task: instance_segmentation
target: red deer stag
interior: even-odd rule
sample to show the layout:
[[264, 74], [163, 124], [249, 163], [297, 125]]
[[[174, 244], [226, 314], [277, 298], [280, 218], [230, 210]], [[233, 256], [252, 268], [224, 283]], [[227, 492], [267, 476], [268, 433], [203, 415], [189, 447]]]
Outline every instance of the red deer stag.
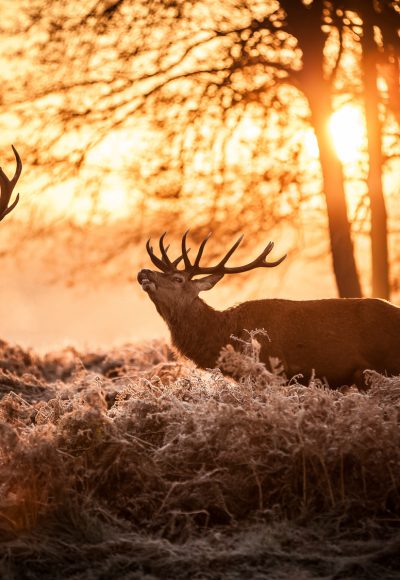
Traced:
[[0, 221], [4, 219], [15, 207], [19, 200], [19, 195], [18, 193], [13, 203], [9, 206], [10, 199], [14, 188], [21, 174], [22, 170], [22, 163], [19, 155], [16, 149], [12, 146], [13, 151], [16, 159], [16, 169], [13, 178], [9, 180], [0, 166]]
[[[171, 262], [164, 244], [165, 233], [159, 239], [160, 257], [156, 256], [148, 239], [146, 247], [152, 262], [161, 272], [143, 269], [138, 274], [138, 281], [154, 303], [158, 311], [169, 327], [174, 345], [183, 354], [203, 368], [214, 368], [222, 347], [232, 342], [232, 336], [245, 338], [245, 330], [265, 329], [268, 335], [260, 338], [261, 348], [260, 359], [269, 366], [269, 357], [277, 357], [282, 361], [288, 378], [301, 373], [307, 381], [314, 370], [318, 378], [325, 379], [332, 388], [355, 383], [363, 387], [363, 371], [368, 368], [391, 375], [400, 374], [400, 308], [380, 299], [326, 299], [302, 301], [279, 299], [268, 299], [249, 301], [223, 311], [216, 311], [199, 298], [198, 294], [213, 287], [224, 275], [249, 271], [256, 268], [278, 266], [286, 256], [272, 262], [265, 261], [273, 248], [273, 242], [269, 243], [261, 254], [254, 260], [246, 265], [238, 267], [227, 267], [226, 263], [242, 241], [241, 236], [216, 266], [208, 267], [201, 266], [200, 262], [208, 237], [203, 240], [192, 264], [189, 258], [186, 243], [187, 231], [182, 238], [182, 255]], [[178, 265], [183, 259], [184, 269], [178, 269]], [[193, 278], [203, 274], [207, 276], [200, 278]]]

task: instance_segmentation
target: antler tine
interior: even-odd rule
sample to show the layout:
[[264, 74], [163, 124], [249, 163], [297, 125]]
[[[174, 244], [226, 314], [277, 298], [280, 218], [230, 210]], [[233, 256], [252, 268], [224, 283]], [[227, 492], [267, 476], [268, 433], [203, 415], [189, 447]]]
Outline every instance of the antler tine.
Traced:
[[190, 248], [186, 250], [186, 237], [189, 231], [189, 229], [184, 235], [184, 239], [182, 240], [183, 254], [177, 258], [175, 260], [171, 261], [167, 253], [170, 246], [169, 245], [165, 247], [164, 242], [165, 236], [168, 234], [165, 231], [159, 239], [159, 247], [161, 254], [161, 258], [157, 257], [154, 252], [153, 248], [151, 245], [151, 238], [146, 243], [146, 248], [149, 255], [154, 265], [159, 269], [165, 273], [169, 272], [173, 272], [177, 270], [177, 266], [181, 261], [182, 259], [186, 259], [189, 264], [189, 269], [186, 265], [186, 270], [191, 269], [191, 264], [187, 256], [190, 250]]
[[[180, 256], [172, 262], [172, 266], [176, 269], [177, 265], [182, 261], [183, 257], [183, 255]], [[191, 250], [191, 249], [190, 247], [187, 251], [187, 253], [188, 255]]]
[[185, 270], [190, 270], [192, 269], [192, 265], [188, 257], [188, 253], [191, 249], [187, 250], [186, 245], [186, 239], [188, 234], [190, 230], [188, 228], [183, 235], [182, 240], [182, 256], [185, 266]]
[[18, 180], [21, 174], [22, 170], [22, 162], [20, 157], [15, 147], [12, 144], [12, 149], [14, 153], [16, 160], [16, 170], [14, 175], [11, 181], [12, 187], [14, 187]]
[[287, 256], [286, 254], [277, 260], [273, 262], [269, 262], [265, 261], [266, 256], [271, 252], [274, 246], [274, 242], [269, 242], [266, 247], [260, 255], [254, 260], [248, 264], [243, 266], [235, 267], [230, 267], [224, 268], [224, 273], [228, 274], [235, 273], [245, 272], [260, 267], [274, 267], [279, 265]]
[[205, 246], [212, 234], [211, 231], [202, 241], [200, 246], [196, 257], [193, 266], [193, 270], [195, 270], [198, 268]]
[[243, 239], [244, 235], [242, 234], [223, 258], [215, 267], [217, 269], [223, 267], [230, 257], [235, 251], [240, 244]]
[[170, 267], [156, 256], [150, 243], [151, 239], [149, 238], [146, 243], [146, 248], [149, 255], [154, 265], [159, 269], [164, 272], [170, 271]]
[[192, 267], [191, 276], [192, 277], [198, 274], [209, 273], [214, 273], [223, 272], [225, 264], [237, 248], [243, 239], [243, 234], [239, 238], [216, 266], [210, 267], [200, 267], [199, 263], [206, 244], [211, 235], [211, 232], [202, 242], [199, 249], [196, 259]]
[[159, 241], [159, 246], [162, 257], [162, 260], [169, 268], [173, 266], [173, 265], [168, 256], [167, 253], [169, 246], [169, 244], [166, 249], [164, 246], [164, 239], [167, 233], [168, 232], [164, 232], [160, 238]]
[[[182, 255], [180, 256], [172, 262], [172, 266], [175, 268], [177, 268], [177, 265], [182, 261], [183, 257]], [[188, 251], [190, 251], [189, 249]]]
[[193, 272], [192, 276], [200, 274], [209, 274], [213, 273], [224, 274], [230, 274], [244, 272], [260, 267], [274, 267], [280, 264], [286, 257], [286, 255], [273, 262], [266, 262], [265, 259], [267, 255], [271, 252], [274, 246], [273, 242], [269, 242], [261, 254], [254, 260], [247, 265], [235, 267], [226, 267], [225, 264], [240, 244], [243, 238], [243, 234], [234, 244], [228, 252], [216, 266], [206, 267], [201, 267], [197, 264], [196, 270]]
[[0, 167], [0, 186], [1, 190], [0, 205], [0, 221], [14, 209], [17, 204], [19, 200], [19, 194], [17, 194], [16, 198], [12, 204], [8, 206], [9, 201], [14, 188], [21, 174], [22, 170], [22, 163], [19, 155], [17, 151], [13, 145], [12, 147], [16, 160], [16, 169], [13, 178], [9, 180], [3, 170]]

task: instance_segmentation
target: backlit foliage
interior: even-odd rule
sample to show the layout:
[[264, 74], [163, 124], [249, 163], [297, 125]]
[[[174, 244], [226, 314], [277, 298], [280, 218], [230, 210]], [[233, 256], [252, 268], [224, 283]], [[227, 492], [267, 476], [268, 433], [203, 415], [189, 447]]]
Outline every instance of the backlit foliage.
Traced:
[[[203, 228], [219, 229], [222, 237], [228, 229], [251, 231], [254, 236], [263, 236], [277, 225], [288, 224], [297, 232], [307, 227], [325, 237], [327, 229], [326, 205], [322, 192], [326, 189], [313, 136], [315, 125], [309, 95], [318, 102], [320, 86], [315, 86], [315, 78], [326, 85], [333, 110], [345, 107], [349, 100], [358, 112], [363, 106], [363, 79], [360, 71], [363, 2], [239, 1], [100, 0], [94, 1], [18, 0], [19, 10], [7, 10], [12, 26], [1, 24], [5, 43], [1, 110], [7, 130], [2, 136], [9, 141], [17, 133], [26, 146], [23, 156], [40, 193], [32, 202], [35, 206], [29, 238], [51, 236], [68, 223], [70, 236], [63, 243], [74, 241], [79, 248], [102, 250], [100, 264], [118, 257], [121, 248], [142, 237], [144, 231], [162, 231], [165, 225], [179, 221]], [[397, 4], [389, 0], [366, 4], [377, 8], [374, 14], [379, 42], [379, 94], [384, 133], [383, 143], [385, 182], [391, 231], [396, 231], [397, 205], [392, 200], [398, 189], [398, 65]], [[370, 207], [366, 182], [368, 167], [365, 137], [356, 152], [345, 153], [348, 160], [334, 190], [346, 185], [349, 214], [353, 233], [370, 234]], [[79, 235], [79, 229], [88, 222], [95, 228], [117, 222], [120, 227], [114, 248], [114, 235], [104, 237], [99, 247], [97, 236]], [[129, 237], [126, 222], [131, 224]]]

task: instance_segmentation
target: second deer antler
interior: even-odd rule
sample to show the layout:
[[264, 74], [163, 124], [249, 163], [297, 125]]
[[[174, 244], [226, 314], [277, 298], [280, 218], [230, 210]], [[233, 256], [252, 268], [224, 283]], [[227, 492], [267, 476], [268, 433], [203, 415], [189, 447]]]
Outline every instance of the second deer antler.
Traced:
[[11, 180], [7, 177], [3, 170], [0, 167], [0, 191], [1, 189], [0, 198], [0, 221], [14, 209], [17, 204], [19, 200], [19, 194], [17, 194], [16, 198], [12, 204], [8, 205], [13, 191], [16, 184], [21, 174], [22, 168], [22, 163], [19, 155], [17, 151], [13, 145], [12, 147], [16, 160], [16, 170], [14, 175]]

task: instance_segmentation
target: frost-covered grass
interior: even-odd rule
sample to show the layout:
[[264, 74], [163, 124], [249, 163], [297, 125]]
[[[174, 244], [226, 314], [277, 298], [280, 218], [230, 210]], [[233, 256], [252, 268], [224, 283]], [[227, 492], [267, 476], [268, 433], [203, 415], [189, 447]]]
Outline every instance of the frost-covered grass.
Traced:
[[230, 380], [218, 371], [200, 371], [188, 362], [177, 359], [166, 343], [155, 342], [95, 353], [79, 353], [72, 349], [43, 356], [1, 343], [0, 348], [0, 578], [246, 578], [398, 578], [400, 573], [400, 442], [400, 377], [388, 378], [368, 372], [370, 388], [365, 394], [351, 388], [333, 392], [316, 381], [304, 387], [300, 378], [288, 384], [280, 374], [278, 361], [273, 375], [258, 361], [258, 343], [253, 335], [239, 353], [228, 347], [222, 351], [219, 366], [236, 376]]

